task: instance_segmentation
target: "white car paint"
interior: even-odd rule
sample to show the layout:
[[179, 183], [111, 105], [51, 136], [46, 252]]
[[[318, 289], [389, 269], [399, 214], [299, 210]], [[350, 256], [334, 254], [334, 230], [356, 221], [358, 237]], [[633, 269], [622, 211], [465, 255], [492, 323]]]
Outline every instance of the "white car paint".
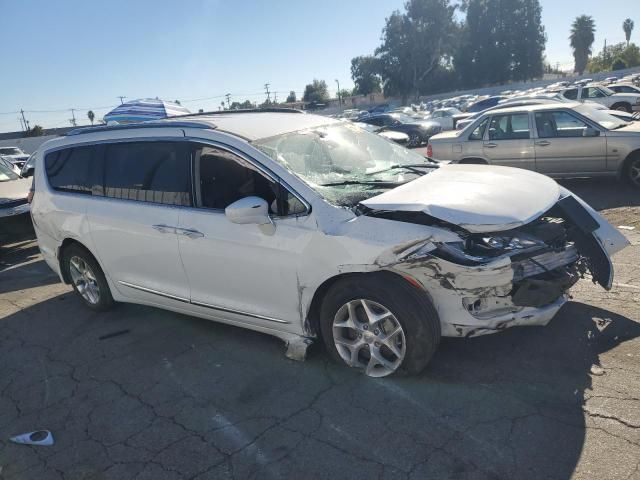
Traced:
[[[443, 336], [470, 336], [492, 333], [511, 326], [547, 324], [568, 298], [564, 295], [544, 307], [516, 307], [510, 300], [517, 272], [508, 253], [479, 265], [464, 265], [433, 255], [442, 246], [464, 243], [463, 234], [446, 224], [459, 226], [469, 232], [509, 231], [538, 217], [563, 196], [572, 196], [552, 180], [537, 174], [516, 169], [466, 166], [443, 167], [405, 185], [362, 202], [363, 207], [398, 212], [424, 212], [447, 223], [428, 224], [381, 218], [330, 203], [309, 183], [249, 143], [249, 139], [339, 122], [312, 115], [259, 113], [193, 118], [209, 128], [192, 128], [168, 121], [151, 128], [104, 130], [56, 139], [42, 146], [35, 155], [35, 194], [31, 212], [41, 252], [48, 265], [64, 279], [60, 266], [60, 249], [64, 241], [73, 238], [92, 252], [104, 270], [114, 300], [156, 306], [274, 335], [288, 342], [291, 357], [303, 358], [306, 345], [317, 334], [310, 322], [311, 304], [323, 283], [345, 273], [394, 272], [424, 290], [438, 311]], [[282, 218], [272, 217], [273, 225], [242, 225], [230, 222], [225, 213], [55, 192], [50, 186], [42, 162], [49, 151], [80, 143], [184, 137], [233, 150], [259, 169], [278, 179], [310, 207], [305, 214]], [[598, 223], [597, 238], [611, 253], [625, 247], [627, 240], [591, 209], [587, 211]], [[543, 261], [575, 260], [574, 247], [568, 246], [561, 252], [546, 254]], [[179, 231], [196, 231], [203, 236], [177, 235]], [[175, 225], [170, 232], [159, 232], [163, 225]]]
[[26, 200], [32, 182], [30, 178], [20, 178], [13, 170], [9, 170], [6, 166], [0, 164], [0, 218], [23, 214], [29, 212], [29, 205]]

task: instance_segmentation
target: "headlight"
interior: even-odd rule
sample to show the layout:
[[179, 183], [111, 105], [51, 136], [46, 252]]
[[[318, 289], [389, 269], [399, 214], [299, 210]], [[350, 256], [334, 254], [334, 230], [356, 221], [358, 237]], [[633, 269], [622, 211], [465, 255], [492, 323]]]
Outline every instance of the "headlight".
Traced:
[[440, 244], [434, 253], [438, 257], [464, 265], [474, 265], [486, 263], [506, 254], [537, 248], [542, 248], [548, 246], [543, 242], [521, 232], [517, 235], [475, 236], [468, 237], [464, 242], [458, 242], [444, 243]]

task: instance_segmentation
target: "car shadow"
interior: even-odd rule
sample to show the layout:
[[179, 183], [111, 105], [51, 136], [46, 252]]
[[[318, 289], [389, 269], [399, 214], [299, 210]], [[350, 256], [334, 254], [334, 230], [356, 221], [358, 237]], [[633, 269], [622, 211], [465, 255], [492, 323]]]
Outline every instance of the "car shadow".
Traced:
[[640, 206], [640, 192], [625, 182], [619, 181], [614, 178], [605, 177], [607, 178], [580, 178], [559, 180], [559, 183], [580, 197], [595, 209], [599, 211], [601, 210], [622, 207], [629, 207]]
[[[74, 467], [96, 472], [103, 468], [102, 451], [86, 446], [96, 442], [116, 446], [143, 470], [149, 454], [158, 455], [166, 447], [165, 436], [195, 433], [210, 453], [225, 448], [240, 452], [229, 461], [238, 476], [327, 478], [327, 468], [343, 478], [370, 478], [385, 473], [388, 477], [508, 479], [570, 478], [580, 458], [585, 438], [585, 396], [592, 386], [591, 371], [602, 353], [640, 336], [640, 325], [622, 315], [581, 303], [568, 303], [547, 327], [516, 328], [494, 335], [470, 339], [444, 339], [429, 368], [418, 377], [374, 379], [330, 361], [320, 347], [312, 350], [304, 363], [285, 359], [282, 341], [262, 334], [148, 307], [121, 304], [115, 311], [99, 314], [87, 310], [75, 295], [66, 293], [13, 313], [0, 320], [7, 334], [0, 338], [0, 363], [8, 374], [0, 402], [6, 407], [0, 417], [0, 437], [29, 430], [34, 421], [52, 430], [60, 442], [46, 453], [60, 457], [73, 444]], [[37, 458], [37, 452], [16, 454], [21, 447], [5, 444], [7, 478]], [[144, 449], [132, 448], [127, 439], [148, 436]], [[253, 446], [246, 451], [241, 449], [244, 442]], [[606, 327], [597, 319], [606, 319]]]

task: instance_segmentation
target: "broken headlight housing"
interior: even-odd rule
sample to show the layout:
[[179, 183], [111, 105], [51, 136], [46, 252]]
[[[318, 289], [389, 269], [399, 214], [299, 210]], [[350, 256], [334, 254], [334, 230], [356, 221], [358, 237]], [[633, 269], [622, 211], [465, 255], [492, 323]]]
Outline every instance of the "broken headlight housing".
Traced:
[[444, 243], [440, 244], [434, 253], [438, 257], [463, 265], [474, 265], [487, 263], [501, 256], [508, 254], [513, 254], [548, 247], [544, 242], [524, 233], [515, 233], [512, 235], [476, 235], [467, 237], [464, 241]]

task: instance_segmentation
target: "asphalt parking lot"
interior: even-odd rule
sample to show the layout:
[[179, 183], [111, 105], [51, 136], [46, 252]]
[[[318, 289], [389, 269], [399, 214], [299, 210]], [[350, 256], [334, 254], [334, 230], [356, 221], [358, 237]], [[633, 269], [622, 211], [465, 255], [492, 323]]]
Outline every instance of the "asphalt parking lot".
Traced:
[[[304, 364], [286, 359], [281, 341], [264, 335], [147, 307], [122, 305], [107, 314], [95, 314], [84, 308], [68, 286], [60, 284], [41, 259], [26, 219], [10, 224], [0, 237], [0, 479], [80, 479], [371, 478], [498, 479], [640, 479], [640, 194], [613, 181], [577, 180], [563, 183], [605, 214], [617, 226], [636, 227], [622, 230], [633, 245], [615, 257], [616, 285], [607, 293], [584, 279], [572, 290], [573, 298], [547, 327], [520, 328], [477, 339], [444, 339], [432, 363], [420, 377], [373, 379], [331, 362], [320, 346], [314, 346]], [[51, 429], [56, 441], [50, 448], [9, 444], [9, 436], [38, 429]]]

